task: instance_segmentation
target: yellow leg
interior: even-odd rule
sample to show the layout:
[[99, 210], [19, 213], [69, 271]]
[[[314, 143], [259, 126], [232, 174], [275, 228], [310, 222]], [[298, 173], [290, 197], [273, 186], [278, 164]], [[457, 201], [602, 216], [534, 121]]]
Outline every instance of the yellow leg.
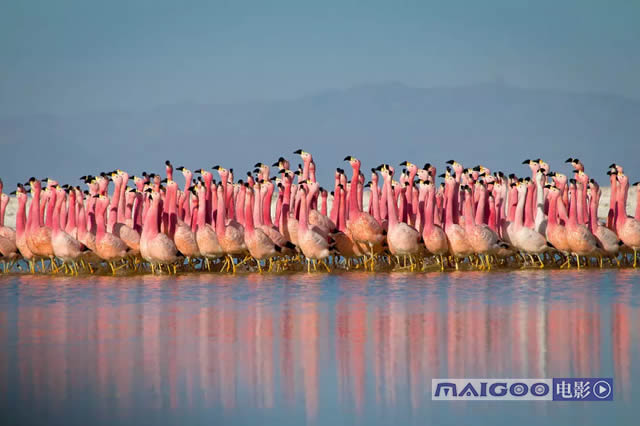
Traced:
[[576, 255], [577, 264], [577, 268], [579, 269], [581, 268], [580, 263], [580, 259], [579, 255]]
[[545, 266], [542, 258], [539, 253], [537, 256], [540, 263], [540, 268], [544, 268], [544, 266]]

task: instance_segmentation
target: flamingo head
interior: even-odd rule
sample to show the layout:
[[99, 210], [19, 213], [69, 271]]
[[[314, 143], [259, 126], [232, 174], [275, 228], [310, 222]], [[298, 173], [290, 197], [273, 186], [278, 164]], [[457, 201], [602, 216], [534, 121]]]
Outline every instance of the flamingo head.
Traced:
[[359, 160], [354, 157], [349, 155], [344, 158], [344, 161], [348, 161], [352, 167], [352, 168], [356, 169], [357, 168], [359, 169], [361, 165], [361, 164], [360, 160]]

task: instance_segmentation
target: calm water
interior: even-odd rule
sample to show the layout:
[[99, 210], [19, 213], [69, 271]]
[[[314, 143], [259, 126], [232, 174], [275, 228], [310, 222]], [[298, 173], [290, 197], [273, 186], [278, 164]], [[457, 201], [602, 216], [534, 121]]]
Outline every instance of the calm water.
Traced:
[[[541, 424], [637, 424], [637, 404], [640, 400], [640, 271], [557, 271], [475, 272], [422, 274], [254, 275], [232, 277], [202, 274], [167, 278], [147, 276], [128, 278], [95, 277], [74, 279], [31, 276], [0, 277], [0, 416], [5, 424], [133, 424], [389, 424]], [[557, 377], [614, 376], [615, 402], [586, 403], [522, 402], [434, 402], [430, 395], [431, 378], [442, 377]]]

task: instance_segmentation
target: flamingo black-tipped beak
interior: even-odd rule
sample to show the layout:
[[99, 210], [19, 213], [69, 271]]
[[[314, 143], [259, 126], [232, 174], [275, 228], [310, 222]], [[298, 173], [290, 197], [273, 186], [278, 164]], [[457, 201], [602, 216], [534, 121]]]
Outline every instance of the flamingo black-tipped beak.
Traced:
[[445, 173], [440, 174], [438, 177], [443, 178], [447, 177], [446, 176]]
[[182, 172], [185, 168], [184, 167], [184, 166], [180, 166], [175, 169]]
[[475, 166], [477, 167], [473, 167], [472, 171], [473, 170], [474, 171], [478, 171], [478, 173], [481, 169], [480, 166]]
[[219, 171], [221, 167], [218, 165], [216, 165], [212, 167], [213, 170], [217, 170]]
[[607, 167], [611, 168], [615, 168], [617, 165], [614, 163], [613, 163]]
[[[257, 168], [253, 170], [253, 173], [258, 173], [261, 171], [259, 170], [261, 169]], [[250, 172], [247, 173], [250, 175]]]
[[276, 162], [272, 164], [272, 167], [278, 167], [279, 166], [279, 162]]
[[639, 184], [640, 184], [640, 181], [633, 183], [633, 186], [635, 186]]
[[16, 191], [12, 191], [11, 193], [10, 191], [10, 195], [15, 195], [16, 193]]
[[429, 163], [425, 163], [425, 165], [423, 167], [424, 170], [428, 170], [431, 166], [431, 164]]
[[522, 164], [530, 164], [531, 162], [531, 160], [529, 159], [527, 159], [523, 161]]
[[565, 163], [571, 163], [575, 160], [574, 159], [570, 157], [570, 159], [569, 157], [566, 161], [565, 159]]
[[402, 162], [398, 165], [403, 166], [407, 166], [408, 164], [406, 160]]
[[41, 182], [47, 182], [48, 180], [48, 178], [45, 178], [41, 179]]
[[345, 161], [351, 161], [353, 157], [349, 155], [347, 156], [342, 160]]
[[302, 149], [299, 149], [293, 152], [295, 154], [301, 154], [303, 152]]
[[255, 168], [262, 167], [263, 164], [259, 162], [254, 165]]
[[448, 160], [446, 163], [447, 164], [452, 165], [456, 162], [453, 160]]

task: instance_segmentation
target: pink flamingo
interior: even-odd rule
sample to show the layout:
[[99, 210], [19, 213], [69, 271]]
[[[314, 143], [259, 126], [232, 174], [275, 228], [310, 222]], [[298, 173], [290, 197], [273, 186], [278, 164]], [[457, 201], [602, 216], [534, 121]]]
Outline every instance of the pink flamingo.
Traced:
[[[409, 256], [412, 271], [414, 267], [413, 256], [419, 253], [421, 248], [420, 239], [420, 235], [417, 230], [406, 223], [398, 220], [398, 213], [395, 199], [392, 195], [391, 181], [393, 176], [393, 170], [385, 167], [380, 171], [384, 179], [384, 189], [387, 193], [388, 198], [389, 224], [387, 235], [387, 241], [391, 254], [394, 255], [399, 263], [399, 256]], [[406, 265], [406, 257], [405, 259], [405, 267]]]
[[348, 161], [352, 167], [353, 171], [349, 196], [349, 210], [347, 226], [355, 242], [369, 248], [371, 267], [373, 271], [375, 265], [374, 258], [374, 250], [379, 247], [381, 250], [382, 244], [385, 239], [382, 228], [375, 218], [369, 214], [362, 211], [358, 206], [358, 184], [360, 176], [360, 170], [361, 164], [359, 160], [352, 156], [346, 156], [343, 161]]
[[579, 185], [576, 192], [576, 180], [571, 178], [569, 188], [570, 203], [569, 214], [569, 219], [566, 226], [567, 241], [571, 249], [572, 254], [576, 256], [578, 268], [580, 268], [580, 256], [590, 256], [598, 253], [599, 245], [595, 237], [584, 224], [578, 224], [577, 216], [579, 211], [582, 211], [582, 205], [578, 203], [582, 196], [582, 185]]
[[637, 252], [640, 247], [640, 221], [639, 221], [632, 217], [627, 216], [626, 211], [627, 196], [629, 185], [628, 177], [624, 173], [618, 172], [618, 181], [620, 185], [617, 195], [617, 209], [616, 228], [617, 234], [621, 241], [633, 251], [633, 256], [634, 260], [633, 265], [634, 269], [637, 265]]
[[490, 270], [490, 262], [489, 255], [495, 255], [501, 247], [501, 243], [498, 236], [488, 225], [484, 224], [484, 215], [487, 195], [485, 186], [479, 182], [475, 184], [476, 186], [476, 192], [478, 196], [477, 218], [473, 217], [471, 192], [469, 186], [465, 187], [464, 196], [465, 231], [467, 240], [480, 260], [481, 264], [484, 265], [482, 257], [484, 255], [486, 263], [486, 267]]
[[541, 234], [530, 228], [524, 225], [524, 207], [527, 196], [527, 185], [520, 181], [516, 186], [518, 195], [515, 217], [515, 222], [513, 232], [511, 235], [513, 245], [528, 255], [534, 264], [533, 255], [537, 256], [540, 263], [540, 268], [544, 267], [544, 263], [540, 255], [550, 249], [545, 238]]
[[253, 219], [254, 213], [254, 189], [250, 188], [248, 183], [246, 184], [245, 205], [245, 219], [244, 238], [246, 246], [250, 254], [256, 261], [260, 274], [262, 271], [261, 261], [269, 258], [269, 272], [272, 269], [273, 257], [277, 255], [279, 251], [279, 247], [259, 228], [255, 228]]
[[435, 188], [431, 182], [421, 183], [421, 188], [426, 186], [426, 193], [424, 211], [424, 215], [422, 235], [425, 246], [428, 252], [439, 258], [441, 270], [444, 270], [444, 260], [443, 256], [448, 253], [448, 245], [446, 235], [442, 228], [434, 223], [435, 203]]
[[128, 247], [121, 239], [106, 230], [106, 221], [105, 214], [110, 201], [105, 195], [97, 195], [96, 208], [95, 214], [97, 230], [96, 235], [96, 248], [95, 252], [100, 258], [108, 263], [114, 275], [118, 269], [122, 268], [124, 265], [117, 267], [113, 263], [124, 259], [127, 255]]
[[454, 211], [457, 205], [454, 201], [457, 193], [455, 188], [458, 184], [455, 179], [448, 174], [445, 178], [446, 203], [445, 212], [445, 225], [444, 230], [447, 237], [449, 252], [454, 259], [456, 270], [459, 270], [459, 258], [463, 258], [473, 254], [473, 250], [467, 239], [465, 230], [459, 224], [454, 222]]
[[[601, 225], [598, 220], [597, 213], [601, 192], [599, 186], [592, 178], [589, 183], [589, 188], [591, 192], [590, 207], [589, 226], [592, 233], [596, 238], [602, 247], [603, 254], [613, 259], [614, 257], [619, 267], [619, 261], [617, 257], [620, 249], [621, 242], [615, 233], [607, 227]], [[600, 265], [602, 268], [602, 257], [600, 257]]]
[[326, 238], [309, 226], [306, 188], [301, 186], [299, 191], [300, 197], [301, 214], [298, 223], [298, 245], [306, 258], [308, 272], [310, 272], [311, 260], [316, 268], [316, 261], [320, 261], [325, 267], [329, 271], [328, 267], [324, 261], [330, 254], [329, 244]]
[[548, 220], [546, 231], [547, 240], [560, 252], [565, 255], [567, 259], [565, 263], [561, 266], [564, 267], [565, 264], [570, 266], [570, 258], [571, 248], [567, 240], [566, 231], [565, 226], [559, 223], [558, 216], [558, 209], [559, 205], [565, 206], [560, 198], [562, 194], [560, 190], [556, 187], [551, 185], [547, 185], [549, 201]]
[[244, 239], [244, 229], [239, 223], [232, 219], [226, 220], [226, 206], [224, 193], [228, 175], [228, 171], [220, 166], [216, 166], [223, 184], [219, 185], [217, 189], [218, 205], [216, 223], [216, 233], [219, 243], [226, 255], [226, 260], [225, 265], [228, 270], [232, 268], [234, 274], [236, 271], [236, 265], [232, 255], [246, 254], [247, 248]]
[[161, 272], [162, 265], [173, 266], [173, 272], [176, 273], [176, 263], [179, 262], [181, 254], [177, 250], [175, 243], [165, 234], [160, 232], [160, 194], [151, 192], [151, 203], [146, 216], [140, 241], [140, 255], [151, 264], [152, 272], [155, 272], [156, 265]]
[[208, 270], [210, 270], [210, 260], [217, 259], [224, 255], [224, 251], [220, 245], [215, 231], [210, 224], [206, 223], [206, 188], [202, 184], [198, 183], [196, 189], [198, 197], [197, 212], [197, 226], [195, 234], [198, 247], [200, 253], [204, 258], [204, 263]]
[[22, 184], [19, 184], [16, 192], [16, 196], [18, 204], [18, 208], [16, 212], [16, 245], [21, 255], [29, 264], [31, 273], [34, 273], [34, 264], [33, 260], [34, 256], [27, 244], [26, 239], [26, 211], [25, 211], [27, 200], [27, 195]]
[[44, 259], [47, 258], [51, 260], [52, 271], [54, 264], [54, 254], [51, 242], [51, 229], [42, 225], [42, 216], [40, 210], [41, 206], [40, 199], [42, 190], [40, 181], [32, 177], [29, 182], [31, 187], [32, 195], [32, 200], [27, 221], [26, 234], [26, 239], [27, 245], [33, 254], [41, 259], [42, 269], [44, 272]]
[[[86, 248], [75, 238], [70, 235], [61, 228], [60, 220], [60, 216], [62, 204], [66, 201], [65, 190], [61, 188], [57, 188], [56, 202], [53, 214], [53, 219], [51, 235], [52, 237], [52, 244], [55, 256], [63, 261], [64, 270], [70, 270], [72, 274], [78, 274], [78, 270], [76, 262], [82, 255]], [[75, 206], [71, 205], [70, 211], [74, 210]]]

